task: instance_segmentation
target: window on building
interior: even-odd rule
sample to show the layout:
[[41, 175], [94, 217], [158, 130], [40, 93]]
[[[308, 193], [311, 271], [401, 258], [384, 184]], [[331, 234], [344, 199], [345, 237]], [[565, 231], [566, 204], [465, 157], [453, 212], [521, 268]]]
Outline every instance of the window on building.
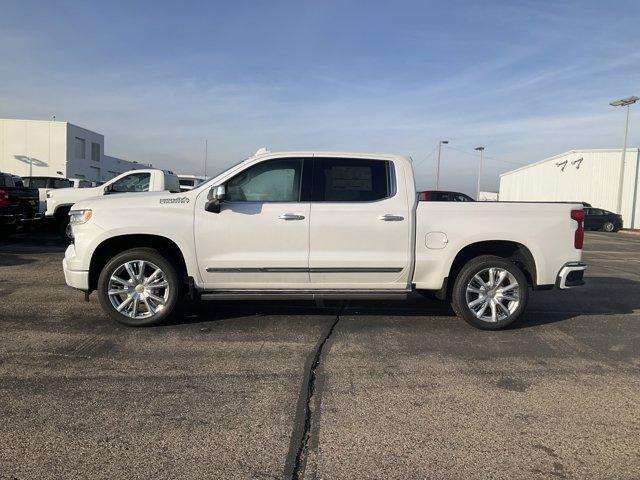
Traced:
[[316, 159], [314, 167], [312, 201], [349, 202], [374, 201], [394, 196], [390, 162], [380, 160], [336, 159], [331, 159]]
[[84, 139], [77, 137], [75, 137], [74, 149], [75, 153], [75, 158], [81, 159], [85, 159], [86, 157], [86, 143]]
[[240, 173], [226, 183], [226, 200], [233, 202], [298, 202], [300, 198], [302, 159], [283, 159], [263, 162], [253, 166]]
[[100, 144], [98, 143], [92, 142], [91, 145], [91, 160], [94, 161], [100, 161]]

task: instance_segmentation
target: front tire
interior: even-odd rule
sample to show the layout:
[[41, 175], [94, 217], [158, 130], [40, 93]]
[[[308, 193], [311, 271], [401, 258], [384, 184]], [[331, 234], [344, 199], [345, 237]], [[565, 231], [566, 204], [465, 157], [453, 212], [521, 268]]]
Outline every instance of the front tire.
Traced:
[[602, 226], [603, 231], [608, 232], [614, 232], [615, 230], [615, 225], [611, 222], [607, 222]]
[[176, 307], [180, 294], [180, 286], [179, 275], [171, 263], [156, 250], [149, 248], [137, 248], [122, 252], [109, 261], [102, 270], [99, 277], [97, 291], [100, 304], [106, 314], [118, 322], [128, 326], [151, 326], [160, 324], [170, 318]]
[[452, 307], [457, 315], [468, 323], [479, 329], [492, 330], [499, 330], [506, 327], [518, 319], [525, 309], [528, 299], [528, 284], [525, 275], [517, 265], [501, 257], [487, 255], [473, 258], [462, 268], [455, 281], [452, 293]]
[[63, 242], [69, 243], [73, 241], [73, 236], [69, 215], [63, 217], [60, 222], [58, 226], [58, 232], [60, 237]]

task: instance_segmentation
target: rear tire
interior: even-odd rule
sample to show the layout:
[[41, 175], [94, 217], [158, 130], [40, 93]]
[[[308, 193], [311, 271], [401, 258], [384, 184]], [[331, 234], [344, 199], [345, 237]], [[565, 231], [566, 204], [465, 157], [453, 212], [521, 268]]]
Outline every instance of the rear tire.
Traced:
[[455, 280], [452, 292], [452, 308], [458, 316], [476, 328], [488, 330], [499, 330], [506, 327], [518, 319], [525, 309], [528, 299], [528, 284], [525, 275], [517, 265], [504, 258], [490, 255], [485, 255], [474, 258], [465, 264]]
[[119, 323], [129, 326], [151, 326], [160, 324], [168, 320], [174, 312], [180, 296], [181, 286], [178, 273], [169, 261], [153, 248], [136, 248], [119, 253], [107, 263], [100, 273], [97, 291], [100, 304], [107, 315]]

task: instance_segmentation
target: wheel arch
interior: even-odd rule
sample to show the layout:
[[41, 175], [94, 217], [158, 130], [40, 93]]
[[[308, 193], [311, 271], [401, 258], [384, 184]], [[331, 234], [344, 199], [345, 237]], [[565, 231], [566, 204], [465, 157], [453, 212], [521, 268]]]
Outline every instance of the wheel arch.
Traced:
[[444, 280], [442, 288], [437, 294], [438, 298], [444, 298], [449, 295], [456, 278], [465, 264], [472, 259], [482, 255], [493, 255], [501, 257], [511, 261], [517, 265], [523, 271], [528, 283], [534, 290], [538, 289], [537, 278], [537, 268], [535, 259], [529, 248], [523, 244], [512, 240], [487, 240], [483, 241], [478, 241], [467, 245], [460, 250], [453, 259], [448, 275]]
[[57, 206], [54, 212], [54, 216], [58, 221], [62, 221], [65, 217], [69, 213], [71, 209], [73, 204], [65, 204]]
[[91, 257], [89, 272], [89, 288], [91, 292], [97, 288], [98, 280], [100, 273], [109, 260], [121, 252], [135, 248], [151, 248], [155, 249], [172, 263], [182, 278], [187, 282], [187, 269], [185, 259], [179, 246], [172, 240], [166, 237], [160, 235], [146, 234], [125, 234], [106, 239], [96, 247]]

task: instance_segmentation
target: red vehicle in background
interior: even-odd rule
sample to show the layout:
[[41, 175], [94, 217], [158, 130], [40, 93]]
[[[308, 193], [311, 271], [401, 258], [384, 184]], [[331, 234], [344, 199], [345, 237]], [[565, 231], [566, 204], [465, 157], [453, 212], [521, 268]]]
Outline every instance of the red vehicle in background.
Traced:
[[464, 193], [449, 191], [432, 190], [426, 191], [418, 192], [418, 201], [434, 201], [457, 202], [471, 202], [476, 201]]

